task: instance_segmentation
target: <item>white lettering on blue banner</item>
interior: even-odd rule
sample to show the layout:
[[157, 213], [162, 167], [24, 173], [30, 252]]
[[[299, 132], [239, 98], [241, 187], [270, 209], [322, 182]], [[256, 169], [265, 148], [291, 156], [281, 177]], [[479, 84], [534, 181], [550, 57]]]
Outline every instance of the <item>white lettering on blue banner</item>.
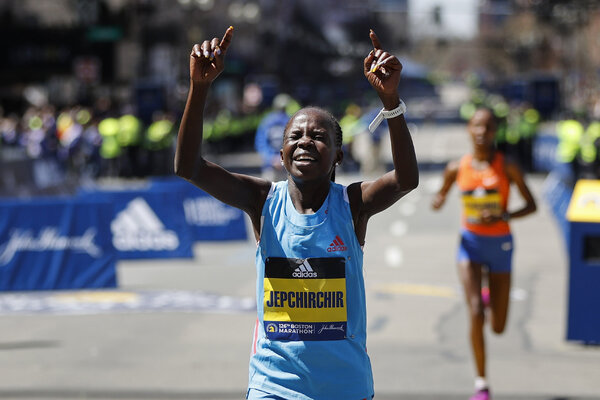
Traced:
[[186, 221], [191, 225], [204, 226], [227, 226], [231, 221], [240, 217], [241, 211], [235, 208], [226, 205], [217, 200], [209, 197], [186, 198], [183, 203]]
[[38, 252], [49, 251], [58, 251], [71, 250], [86, 253], [92, 257], [98, 258], [102, 255], [102, 251], [94, 242], [97, 232], [95, 228], [88, 228], [82, 236], [61, 236], [57, 228], [53, 227], [42, 228], [36, 238], [31, 230], [26, 230], [16, 229], [10, 233], [10, 237], [6, 243], [0, 245], [0, 265], [6, 265], [11, 261], [17, 252], [24, 251], [34, 251]]

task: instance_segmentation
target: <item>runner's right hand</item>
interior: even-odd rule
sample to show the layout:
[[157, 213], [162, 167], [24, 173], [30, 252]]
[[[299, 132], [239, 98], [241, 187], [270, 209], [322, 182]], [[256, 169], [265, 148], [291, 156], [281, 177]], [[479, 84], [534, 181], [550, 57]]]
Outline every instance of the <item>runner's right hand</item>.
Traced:
[[195, 83], [210, 83], [215, 80], [220, 73], [224, 70], [224, 58], [233, 36], [233, 27], [229, 26], [220, 42], [218, 38], [203, 41], [202, 44], [195, 44], [192, 49], [190, 56], [190, 79]]

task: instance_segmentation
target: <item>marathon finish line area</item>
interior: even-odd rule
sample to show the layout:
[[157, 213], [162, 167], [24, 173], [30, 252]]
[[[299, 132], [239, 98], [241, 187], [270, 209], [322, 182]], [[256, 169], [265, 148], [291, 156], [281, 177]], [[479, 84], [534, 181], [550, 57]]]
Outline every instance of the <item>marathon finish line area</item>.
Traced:
[[250, 297], [240, 298], [206, 293], [201, 291], [169, 290], [126, 291], [112, 290], [85, 290], [83, 291], [61, 291], [10, 293], [0, 294], [0, 315], [33, 315], [44, 314], [67, 315], [84, 315], [110, 313], [149, 312], [199, 312], [236, 313], [255, 312], [256, 308], [254, 299]]
[[145, 259], [194, 258], [192, 247], [195, 242], [247, 240], [247, 231], [243, 212], [220, 202], [187, 182], [173, 178], [156, 178], [134, 184], [122, 182], [114, 185], [99, 185], [83, 188], [74, 196], [25, 199], [4, 199], [0, 201], [0, 290], [5, 291], [103, 289], [118, 288], [116, 265], [118, 260]]

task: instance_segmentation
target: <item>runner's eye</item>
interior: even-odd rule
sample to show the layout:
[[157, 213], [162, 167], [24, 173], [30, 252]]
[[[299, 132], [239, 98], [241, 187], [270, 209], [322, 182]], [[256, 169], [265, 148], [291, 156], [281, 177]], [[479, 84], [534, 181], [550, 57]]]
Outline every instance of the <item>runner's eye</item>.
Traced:
[[292, 140], [298, 140], [302, 135], [300, 131], [292, 131], [288, 136], [289, 139]]
[[320, 132], [320, 131], [318, 132], [314, 132], [313, 134], [313, 138], [316, 140], [322, 141], [326, 141], [327, 139], [327, 134], [324, 132]]

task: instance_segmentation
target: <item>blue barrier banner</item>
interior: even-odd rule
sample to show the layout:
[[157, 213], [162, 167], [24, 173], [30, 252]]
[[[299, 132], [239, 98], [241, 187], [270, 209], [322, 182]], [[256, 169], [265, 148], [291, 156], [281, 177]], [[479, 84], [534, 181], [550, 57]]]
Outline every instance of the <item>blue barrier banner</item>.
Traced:
[[178, 178], [155, 179], [151, 185], [151, 190], [162, 190], [174, 192], [181, 192], [183, 197], [182, 202], [183, 211], [188, 225], [192, 228], [193, 240], [198, 241], [247, 240], [247, 233], [244, 213], [240, 210], [223, 203], [203, 191], [185, 180]]
[[109, 226], [112, 234], [112, 241], [120, 259], [169, 258], [193, 258], [192, 237], [190, 228], [187, 224], [181, 205], [183, 196], [180, 192], [158, 188], [147, 188], [132, 190], [115, 190], [111, 191], [101, 190], [83, 191], [79, 194], [79, 198], [93, 198], [108, 201], [114, 205], [113, 214], [105, 223]]
[[534, 138], [532, 153], [532, 157], [533, 167], [535, 171], [550, 172], [557, 166], [556, 155], [556, 150], [558, 143], [558, 138], [555, 136], [541, 134]]
[[66, 199], [40, 199], [29, 201], [14, 201], [0, 202], [0, 290], [13, 290], [17, 291], [34, 290], [97, 288], [116, 287], [116, 253], [111, 243], [109, 226], [104, 222], [111, 218], [113, 211], [110, 203], [95, 201], [77, 201]]
[[559, 171], [554, 170], [545, 178], [543, 190], [543, 196], [548, 204], [562, 232], [565, 242], [568, 246], [570, 234], [569, 233], [570, 225], [567, 220], [566, 215], [571, 198], [573, 190], [564, 180], [562, 175]]

